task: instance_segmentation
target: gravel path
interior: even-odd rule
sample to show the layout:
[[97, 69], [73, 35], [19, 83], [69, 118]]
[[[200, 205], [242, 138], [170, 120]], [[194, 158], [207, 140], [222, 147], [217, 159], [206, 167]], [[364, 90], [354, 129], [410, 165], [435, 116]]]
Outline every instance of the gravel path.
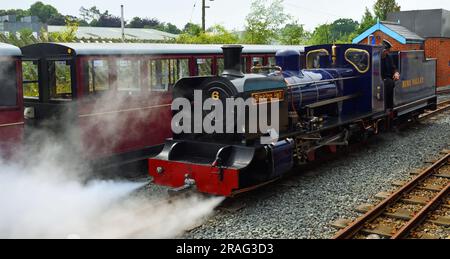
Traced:
[[391, 181], [409, 178], [409, 172], [424, 165], [423, 161], [435, 156], [450, 143], [450, 115], [442, 115], [438, 120], [414, 125], [398, 133], [385, 133], [372, 139], [368, 144], [339, 158], [297, 173], [281, 181], [242, 197], [238, 198], [238, 202], [243, 202], [247, 205], [241, 210], [233, 212], [219, 211], [201, 227], [187, 233], [182, 237], [195, 239], [210, 238], [228, 239], [245, 238], [331, 238], [337, 231], [328, 225], [333, 221], [340, 218], [355, 219], [359, 214], [351, 210], [360, 204], [373, 202], [373, 197], [379, 192], [389, 190]]

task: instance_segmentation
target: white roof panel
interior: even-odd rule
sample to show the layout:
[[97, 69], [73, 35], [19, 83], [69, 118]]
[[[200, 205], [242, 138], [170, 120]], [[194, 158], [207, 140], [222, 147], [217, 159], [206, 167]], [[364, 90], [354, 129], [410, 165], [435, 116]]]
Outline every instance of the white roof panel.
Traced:
[[[88, 39], [122, 39], [122, 33], [121, 28], [99, 27], [79, 27], [76, 33], [76, 37], [79, 39], [85, 38]], [[173, 39], [177, 37], [177, 35], [173, 34], [152, 29], [129, 28], [125, 28], [125, 35], [127, 39], [138, 40], [147, 40], [160, 41], [164, 40]], [[65, 26], [48, 26], [48, 32], [60, 32], [65, 30]]]
[[[54, 43], [74, 50], [77, 55], [158, 55], [191, 54], [218, 54], [222, 53], [222, 45], [204, 45], [182, 44], [149, 44], [127, 43]], [[275, 53], [279, 50], [286, 49], [294, 49], [304, 52], [304, 46], [274, 45], [244, 45], [243, 53], [246, 54], [269, 53]]]

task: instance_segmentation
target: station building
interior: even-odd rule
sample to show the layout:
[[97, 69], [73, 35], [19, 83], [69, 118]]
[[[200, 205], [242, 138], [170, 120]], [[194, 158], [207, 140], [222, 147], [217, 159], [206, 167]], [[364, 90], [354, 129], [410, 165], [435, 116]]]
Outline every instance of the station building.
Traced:
[[438, 87], [450, 89], [450, 11], [442, 9], [435, 9], [431, 10], [402, 11], [388, 14], [387, 21], [379, 22], [354, 39], [352, 43], [379, 45], [384, 39], [391, 43], [394, 51], [417, 50], [424, 50], [427, 58], [433, 58], [437, 59], [436, 83]]
[[0, 33], [5, 35], [14, 34], [20, 33], [21, 30], [27, 29], [31, 31], [36, 38], [42, 30], [47, 30], [47, 25], [40, 22], [38, 17], [34, 16], [30, 16], [24, 17], [19, 20], [18, 21], [17, 16], [13, 15], [8, 15], [4, 16], [0, 16]]

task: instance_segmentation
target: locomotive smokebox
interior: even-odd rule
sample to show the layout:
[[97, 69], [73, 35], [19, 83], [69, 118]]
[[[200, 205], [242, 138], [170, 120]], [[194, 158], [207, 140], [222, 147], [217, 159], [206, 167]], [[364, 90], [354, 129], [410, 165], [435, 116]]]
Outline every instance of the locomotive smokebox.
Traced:
[[225, 76], [240, 77], [244, 77], [244, 75], [242, 71], [242, 62], [241, 64], [243, 46], [239, 45], [225, 45], [221, 48], [223, 49], [224, 59], [224, 71], [222, 75]]

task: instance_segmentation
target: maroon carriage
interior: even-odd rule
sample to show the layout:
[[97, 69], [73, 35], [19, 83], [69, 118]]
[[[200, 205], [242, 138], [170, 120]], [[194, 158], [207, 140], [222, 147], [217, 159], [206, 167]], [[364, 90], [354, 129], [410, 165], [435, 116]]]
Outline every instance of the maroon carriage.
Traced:
[[[165, 139], [172, 137], [171, 124], [171, 89], [178, 79], [189, 76], [205, 76], [221, 74], [224, 67], [221, 46], [217, 45], [134, 44], [106, 44], [76, 43], [72, 44], [54, 43], [41, 43], [22, 48], [23, 55], [25, 111], [29, 128], [51, 125], [51, 129], [65, 137], [74, 138], [81, 148], [80, 153], [88, 160], [109, 166], [114, 162], [126, 163], [140, 161], [145, 166], [145, 159], [159, 152]], [[248, 72], [253, 65], [262, 65], [275, 64], [274, 53], [285, 46], [245, 46], [243, 59]]]
[[21, 53], [19, 48], [9, 45], [0, 43], [0, 156], [7, 156], [11, 155], [14, 148], [16, 148], [22, 139], [24, 127], [22, 91], [21, 74], [21, 65], [20, 61]]

